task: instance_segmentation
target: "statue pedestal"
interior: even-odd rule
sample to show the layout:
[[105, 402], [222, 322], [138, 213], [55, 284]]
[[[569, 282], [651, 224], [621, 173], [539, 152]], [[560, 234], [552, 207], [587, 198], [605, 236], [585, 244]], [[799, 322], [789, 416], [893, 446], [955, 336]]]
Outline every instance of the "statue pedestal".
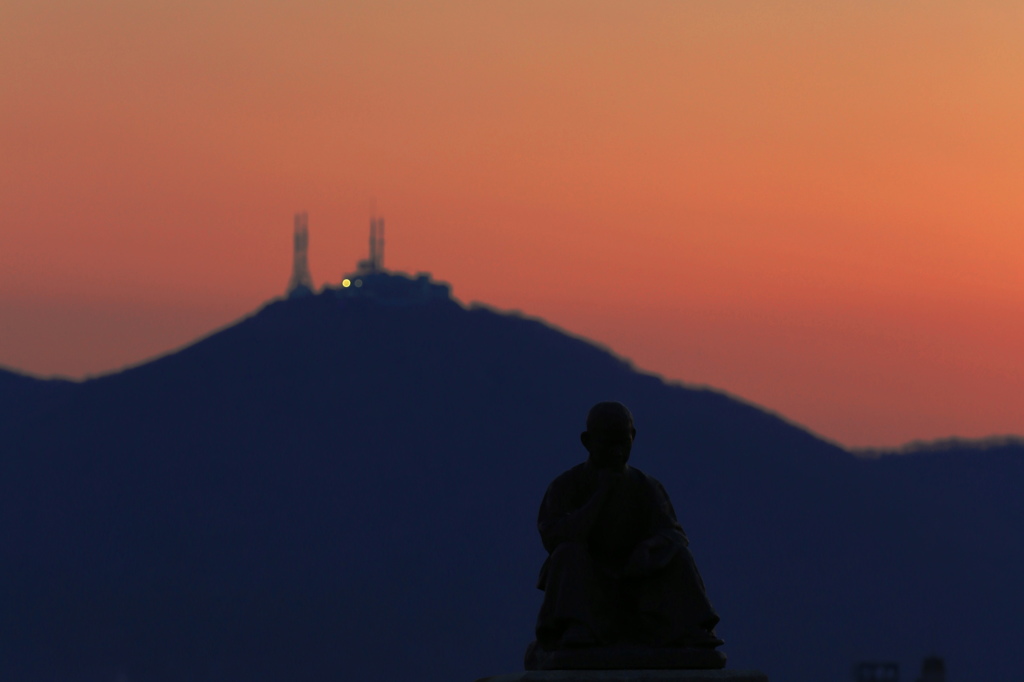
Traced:
[[716, 670], [725, 668], [727, 658], [724, 653], [710, 648], [659, 647], [620, 645], [546, 651], [534, 640], [527, 648], [524, 658], [524, 666], [527, 671], [602, 670]]
[[769, 682], [767, 675], [758, 671], [728, 670], [560, 670], [528, 671], [482, 678], [475, 682]]

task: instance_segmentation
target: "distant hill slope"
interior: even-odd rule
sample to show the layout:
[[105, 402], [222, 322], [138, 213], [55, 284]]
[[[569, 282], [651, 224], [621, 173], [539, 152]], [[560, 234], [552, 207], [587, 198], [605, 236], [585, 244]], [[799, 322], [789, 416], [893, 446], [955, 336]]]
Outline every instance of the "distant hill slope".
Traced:
[[0, 368], [0, 434], [6, 428], [14, 425], [38, 413], [54, 408], [74, 390], [75, 382], [59, 379], [43, 380], [20, 373]]
[[[464, 680], [519, 668], [541, 595], [533, 587], [543, 554], [535, 527], [536, 508], [549, 480], [586, 456], [577, 439], [588, 406], [601, 399], [620, 399], [633, 409], [639, 431], [632, 462], [666, 484], [718, 611], [731, 667], [757, 667], [790, 682], [848, 679], [850, 664], [862, 658], [898, 659], [911, 666], [931, 651], [946, 656], [953, 679], [1012, 679], [1024, 666], [1023, 516], [1018, 494], [1024, 457], [1018, 449], [994, 456], [941, 455], [859, 458], [767, 412], [718, 392], [664, 383], [593, 345], [532, 320], [437, 300], [406, 306], [323, 295], [276, 303], [188, 348], [133, 369], [70, 386], [60, 401], [20, 414], [0, 439], [0, 660], [1, 679], [152, 680]], [[8, 403], [21, 387], [14, 381], [0, 395]]]

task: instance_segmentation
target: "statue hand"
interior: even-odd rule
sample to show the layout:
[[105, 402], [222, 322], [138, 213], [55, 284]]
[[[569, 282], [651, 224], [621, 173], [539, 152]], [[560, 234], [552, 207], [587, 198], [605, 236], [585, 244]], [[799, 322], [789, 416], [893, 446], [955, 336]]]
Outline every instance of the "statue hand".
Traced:
[[642, 577], [666, 566], [675, 553], [671, 543], [665, 538], [660, 535], [655, 535], [638, 544], [632, 553], [624, 569], [624, 575], [631, 577]]
[[640, 543], [635, 547], [628, 560], [626, 565], [623, 570], [623, 575], [627, 577], [642, 577], [648, 575], [651, 570], [651, 557], [650, 546], [647, 540]]
[[661, 535], [657, 535], [650, 539], [650, 565], [652, 571], [660, 570], [669, 564], [675, 555], [678, 548], [667, 538]]

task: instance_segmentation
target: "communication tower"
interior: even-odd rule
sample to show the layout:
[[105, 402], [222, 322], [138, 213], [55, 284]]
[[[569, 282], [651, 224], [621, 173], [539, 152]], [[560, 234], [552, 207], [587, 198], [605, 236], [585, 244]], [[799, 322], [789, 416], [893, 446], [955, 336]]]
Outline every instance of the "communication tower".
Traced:
[[360, 274], [371, 274], [383, 271], [384, 241], [384, 218], [371, 217], [370, 224], [369, 251], [369, 258], [359, 261], [358, 268]]
[[308, 215], [305, 211], [294, 215], [294, 251], [293, 272], [288, 287], [287, 293], [288, 297], [293, 297], [311, 294], [313, 290], [312, 278], [309, 271], [307, 254], [308, 246]]
[[358, 261], [356, 271], [344, 274], [339, 288], [325, 287], [325, 291], [331, 291], [344, 300], [374, 301], [385, 305], [411, 305], [428, 304], [440, 301], [451, 302], [451, 290], [447, 283], [433, 281], [429, 273], [421, 272], [412, 277], [406, 273], [385, 270], [383, 265], [384, 253], [384, 219], [376, 217], [371, 211], [369, 246], [369, 253], [367, 258]]

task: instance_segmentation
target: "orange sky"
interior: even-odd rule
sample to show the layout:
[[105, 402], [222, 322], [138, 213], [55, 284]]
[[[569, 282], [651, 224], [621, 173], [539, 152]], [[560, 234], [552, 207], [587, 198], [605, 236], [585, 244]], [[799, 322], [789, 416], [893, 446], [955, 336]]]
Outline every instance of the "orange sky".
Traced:
[[289, 276], [292, 213], [309, 211], [312, 273], [317, 283], [335, 282], [364, 255], [371, 198], [388, 222], [387, 266], [429, 272], [452, 283], [456, 297], [526, 312], [603, 343], [647, 370], [690, 383], [709, 384], [767, 407], [845, 445], [893, 445], [914, 439], [1024, 432], [1024, 7], [1015, 2], [599, 2], [340, 2], [336, 0], [180, 1], [6, 0], [0, 7], [0, 364], [44, 375], [98, 374], [176, 348], [281, 294]]

